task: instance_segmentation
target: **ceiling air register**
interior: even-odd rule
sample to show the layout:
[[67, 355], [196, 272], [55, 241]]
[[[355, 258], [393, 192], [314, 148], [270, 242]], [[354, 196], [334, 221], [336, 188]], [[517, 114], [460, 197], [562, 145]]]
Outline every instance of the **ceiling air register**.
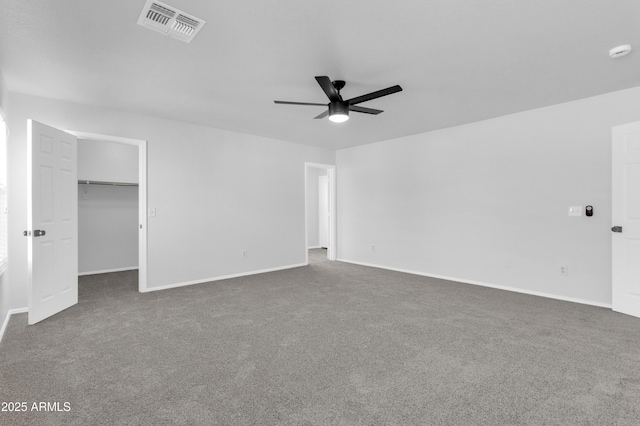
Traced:
[[148, 0], [143, 9], [137, 23], [142, 26], [173, 37], [182, 41], [189, 43], [206, 23], [204, 20], [195, 17], [161, 2], [153, 0]]

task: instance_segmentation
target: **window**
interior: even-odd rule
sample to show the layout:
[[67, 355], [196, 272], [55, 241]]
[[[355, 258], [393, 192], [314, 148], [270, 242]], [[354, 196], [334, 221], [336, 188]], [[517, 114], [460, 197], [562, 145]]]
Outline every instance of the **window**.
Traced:
[[4, 273], [7, 268], [7, 241], [8, 237], [7, 220], [8, 213], [7, 204], [7, 135], [8, 131], [5, 122], [4, 118], [0, 110], [0, 276]]

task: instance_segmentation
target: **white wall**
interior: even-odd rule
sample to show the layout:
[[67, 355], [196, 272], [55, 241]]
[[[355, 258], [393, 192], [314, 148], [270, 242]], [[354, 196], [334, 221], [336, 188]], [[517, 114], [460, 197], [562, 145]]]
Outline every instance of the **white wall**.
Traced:
[[[338, 259], [493, 285], [606, 305], [611, 303], [611, 126], [640, 120], [640, 88], [627, 90], [471, 124], [338, 151], [336, 158], [338, 173]], [[568, 206], [593, 205], [594, 217], [567, 217]], [[559, 266], [568, 266], [568, 276], [559, 274]]]
[[[11, 304], [13, 308], [26, 306], [26, 241], [21, 234], [26, 225], [26, 191], [24, 165], [26, 161], [26, 119], [31, 118], [59, 128], [138, 139], [148, 140], [148, 207], [157, 209], [157, 217], [148, 218], [148, 285], [150, 289], [176, 284], [305, 263], [304, 192], [304, 162], [334, 164], [336, 154], [328, 150], [147, 116], [19, 94], [9, 93], [11, 106], [9, 121], [12, 131], [9, 142], [10, 203], [13, 207], [10, 218], [10, 267]], [[248, 258], [242, 258], [242, 250], [248, 251]]]
[[80, 139], [78, 142], [78, 180], [90, 180], [107, 182], [138, 183], [138, 146], [117, 143]]
[[[11, 306], [10, 299], [10, 289], [8, 277], [8, 269], [4, 274], [0, 275], [0, 327], [1, 327]], [[1, 68], [0, 70], [0, 113], [6, 117], [8, 112], [7, 105], [8, 94], [6, 84]], [[10, 179], [9, 174], [6, 178]], [[11, 207], [9, 203], [8, 207]]]
[[85, 274], [138, 268], [138, 187], [130, 186], [110, 186], [81, 184], [78, 188], [78, 245], [79, 253], [78, 262], [79, 274]]
[[1, 109], [6, 117], [8, 102], [8, 90], [5, 79], [1, 68], [0, 71], [0, 111]]
[[319, 177], [328, 175], [326, 169], [323, 169], [315, 167], [308, 167], [307, 184], [307, 243], [308, 247], [313, 248], [319, 247]]

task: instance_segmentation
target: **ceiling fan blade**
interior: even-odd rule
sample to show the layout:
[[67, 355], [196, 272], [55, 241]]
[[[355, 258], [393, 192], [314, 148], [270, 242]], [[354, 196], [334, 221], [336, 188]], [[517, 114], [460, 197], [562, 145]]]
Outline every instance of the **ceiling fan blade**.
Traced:
[[284, 101], [280, 101], [274, 100], [274, 103], [279, 104], [301, 105], [321, 106], [327, 106], [327, 104], [314, 103], [296, 102]]
[[320, 119], [324, 118], [329, 115], [329, 111], [327, 110], [315, 117], [313, 118], [316, 119]]
[[343, 101], [338, 91], [334, 86], [329, 77], [325, 76], [316, 76], [315, 78], [331, 102]]
[[346, 101], [351, 105], [353, 105], [374, 99], [392, 94], [398, 92], [402, 91], [402, 88], [398, 85], [387, 88], [354, 98], [350, 99]]
[[358, 106], [354, 106], [350, 105], [348, 110], [363, 113], [376, 115], [383, 112], [382, 110], [375, 109], [362, 107]]

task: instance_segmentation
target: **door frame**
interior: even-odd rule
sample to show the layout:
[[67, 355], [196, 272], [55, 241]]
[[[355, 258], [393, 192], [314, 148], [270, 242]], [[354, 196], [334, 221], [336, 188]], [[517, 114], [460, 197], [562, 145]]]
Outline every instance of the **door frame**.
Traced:
[[143, 140], [100, 134], [76, 131], [72, 130], [65, 130], [66, 132], [74, 135], [79, 139], [86, 139], [101, 142], [107, 142], [138, 146], [138, 176], [139, 180], [138, 193], [139, 237], [138, 244], [138, 292], [148, 292], [147, 277], [147, 244], [148, 240], [147, 221], [147, 141]]
[[309, 195], [307, 190], [308, 184], [308, 174], [309, 168], [317, 168], [326, 170], [329, 183], [329, 241], [327, 255], [328, 260], [336, 261], [337, 257], [337, 240], [336, 199], [336, 166], [328, 164], [305, 162], [304, 176], [305, 192], [305, 197], [304, 220], [305, 226], [304, 231], [305, 239], [304, 244], [305, 264], [309, 263], [308, 255], [307, 214], [307, 203]]

